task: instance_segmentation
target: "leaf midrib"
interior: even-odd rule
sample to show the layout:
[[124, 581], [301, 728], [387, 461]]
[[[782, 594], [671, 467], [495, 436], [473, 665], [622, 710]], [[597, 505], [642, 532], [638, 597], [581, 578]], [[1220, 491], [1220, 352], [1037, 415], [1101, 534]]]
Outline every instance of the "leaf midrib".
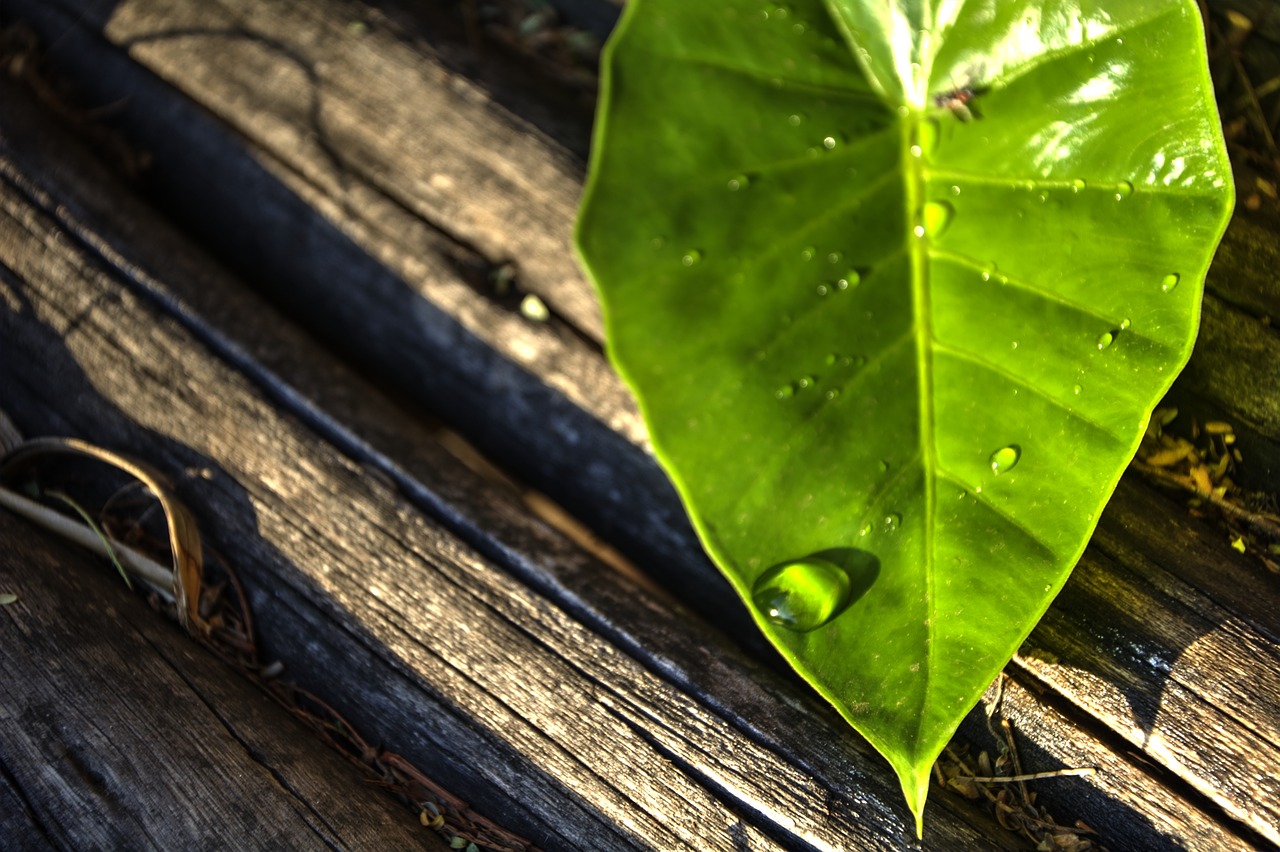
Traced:
[[[937, 467], [934, 427], [932, 351], [933, 336], [931, 316], [926, 235], [918, 237], [910, 233], [903, 236], [909, 241], [912, 305], [915, 320], [920, 457], [924, 494], [923, 541], [926, 623], [926, 645], [919, 705], [922, 711], [928, 704], [929, 693], [932, 686], [936, 644], [934, 635], [936, 630], [933, 556], [934, 518], [936, 507], [936, 491], [935, 472]], [[904, 163], [904, 193], [908, 215], [908, 227], [923, 226], [923, 208], [925, 189], [924, 169], [920, 159], [909, 155], [922, 119], [918, 112], [902, 123], [903, 135], [900, 152]], [[927, 713], [919, 712], [915, 741], [918, 746], [926, 723]]]

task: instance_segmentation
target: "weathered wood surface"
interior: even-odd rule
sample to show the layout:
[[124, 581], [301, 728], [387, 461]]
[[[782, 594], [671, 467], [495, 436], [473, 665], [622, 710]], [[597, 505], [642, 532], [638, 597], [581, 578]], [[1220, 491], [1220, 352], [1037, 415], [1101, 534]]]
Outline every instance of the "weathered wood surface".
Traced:
[[[911, 848], [917, 846], [895, 782], [878, 757], [796, 684], [760, 670], [713, 631], [574, 549], [522, 511], [516, 501], [442, 453], [420, 427], [395, 412], [202, 257], [162, 230], [117, 186], [95, 184], [45, 132], [31, 133], [12, 112], [4, 117], [0, 169], [0, 245], [4, 302], [0, 317], [0, 390], [13, 417], [28, 432], [73, 433], [173, 471], [196, 471], [176, 487], [206, 523], [210, 541], [241, 569], [267, 655], [286, 662], [286, 673], [330, 699], [370, 738], [391, 746], [481, 810], [550, 849], [662, 849]], [[968, 803], [951, 799], [931, 812], [930, 840], [945, 848], [1016, 847], [1016, 841]], [[202, 316], [184, 296], [215, 293], [222, 313]], [[487, 560], [440, 525], [473, 534], [493, 557]], [[328, 406], [349, 407], [354, 430], [326, 418]], [[397, 463], [380, 461], [379, 450], [395, 453]], [[149, 238], [134, 246], [120, 234]], [[1219, 831], [1201, 816], [1201, 830]]]
[[7, 849], [276, 849], [448, 848], [437, 835], [414, 828], [401, 805], [370, 785], [337, 754], [316, 748], [314, 735], [265, 694], [240, 677], [229, 677], [226, 664], [195, 644], [126, 590], [111, 568], [0, 509], [0, 590], [17, 594], [17, 601], [0, 609], [0, 798], [0, 844]]
[[[267, 7], [245, 2], [23, 3], [3, 0], [46, 26], [65, 65], [82, 67], [83, 83], [99, 103], [132, 93], [124, 124], [154, 153], [156, 193], [206, 242], [331, 345], [453, 423], [494, 458], [553, 495], [696, 609], [721, 619], [740, 642], [753, 642], [739, 609], [698, 550], [670, 490], [648, 457], [635, 411], [600, 357], [594, 306], [565, 246], [585, 141], [585, 116], [559, 106], [519, 101], [499, 84], [473, 75], [448, 26], [435, 30], [389, 3], [376, 11], [335, 1]], [[1041, 791], [1063, 803], [1053, 810], [1105, 827], [1115, 848], [1149, 847], [1176, 837], [1199, 849], [1229, 843], [1212, 816], [1241, 820], [1244, 838], [1277, 840], [1277, 636], [1273, 584], [1228, 550], [1219, 534], [1186, 518], [1180, 505], [1131, 477], [1116, 496], [1080, 569], [1027, 647], [1049, 652], [1022, 656], [1010, 670], [1050, 692], [1048, 700], [1014, 690], [1005, 702], [1044, 766], [1100, 765], [1106, 772]], [[1280, 369], [1280, 343], [1252, 314], [1269, 311], [1265, 267], [1250, 246], [1274, 225], [1242, 218], [1234, 225], [1211, 279], [1202, 344], [1177, 392], [1215, 404], [1247, 431], [1249, 461], [1277, 458], [1274, 377]], [[375, 424], [328, 388], [308, 388], [332, 429], [344, 424], [402, 478], [401, 487], [448, 517], [450, 501], [412, 483], [431, 478], [411, 464], [416, 444]], [[559, 315], [550, 325], [529, 324], [486, 285], [486, 273], [509, 259], [520, 265], [520, 285], [543, 295]], [[146, 284], [215, 328], [236, 329], [216, 297], [176, 277]], [[290, 376], [292, 345], [266, 345], [246, 328], [240, 350]], [[578, 585], [536, 579], [554, 600], [578, 600]], [[198, 105], [177, 101], [138, 66], [166, 79]], [[460, 527], [482, 539], [492, 520], [468, 516]], [[376, 24], [357, 40], [346, 27], [355, 18]], [[686, 688], [712, 691], [706, 680], [689, 673]], [[502, 557], [517, 560], [526, 545], [515, 542]], [[741, 724], [761, 726], [755, 703]], [[644, 634], [645, 648], [660, 647], [659, 637]], [[838, 768], [840, 759], [805, 763]], [[1190, 794], [1206, 813], [1178, 798]]]

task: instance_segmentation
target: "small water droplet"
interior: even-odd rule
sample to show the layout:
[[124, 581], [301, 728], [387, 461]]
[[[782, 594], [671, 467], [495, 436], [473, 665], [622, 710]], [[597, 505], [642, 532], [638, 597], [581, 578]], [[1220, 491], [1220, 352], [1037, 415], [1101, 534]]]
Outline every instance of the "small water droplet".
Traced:
[[1097, 350], [1104, 350], [1110, 347], [1114, 343], [1115, 335], [1111, 332], [1105, 332], [1097, 338], [1096, 344]]
[[1076, 384], [1073, 388], [1073, 393], [1077, 395], [1081, 394], [1083, 389], [1080, 384]]
[[837, 361], [839, 356], [835, 353], [829, 353], [824, 360], [826, 365], [830, 366], [835, 365]]
[[901, 522], [901, 515], [897, 513], [889, 513], [882, 519], [882, 526], [885, 532], [895, 532], [899, 529]]
[[755, 605], [768, 621], [797, 632], [807, 632], [818, 628], [827, 623], [848, 605], [852, 584], [846, 572], [834, 563], [814, 556], [774, 566], [762, 574], [753, 585], [752, 598]]
[[1125, 330], [1129, 329], [1131, 325], [1131, 321], [1128, 317], [1122, 320], [1119, 326], [1120, 330]]
[[730, 191], [736, 191], [748, 187], [750, 183], [750, 179], [746, 174], [733, 177], [728, 181], [727, 186]]
[[957, 196], [961, 194], [961, 188], [957, 185], [952, 185], [950, 188], [951, 193], [953, 196]]
[[816, 248], [809, 246], [801, 250], [800, 256], [803, 261], [810, 261], [816, 256]]
[[923, 225], [916, 225], [913, 229], [913, 235], [918, 238], [923, 238], [925, 235], [925, 229]]
[[799, 23], [794, 24], [792, 28], [793, 32], [797, 34], [803, 34], [807, 29], [807, 25], [801, 22], [797, 22]]
[[825, 284], [819, 284], [816, 288], [817, 296], [826, 296], [829, 292], [829, 287]]
[[1087, 185], [1085, 180], [1077, 178], [1071, 181], [1072, 191], [1077, 193], [1085, 189]]
[[1164, 277], [1161, 283], [1162, 292], [1167, 293], [1173, 291], [1177, 286], [1180, 280], [1180, 276], [1175, 273], [1170, 273]]
[[814, 385], [816, 381], [815, 377], [811, 376], [804, 376], [797, 381], [797, 387], [802, 390], [810, 387]]
[[1040, 203], [1047, 203], [1049, 196], [1049, 192], [1040, 192], [1037, 197]]
[[989, 460], [993, 474], [1000, 475], [1010, 470], [1019, 463], [1021, 451], [1017, 445], [1010, 445], [993, 452]]
[[833, 136], [828, 136], [823, 139], [822, 143], [824, 148], [828, 150], [833, 150], [836, 146], [836, 140]]
[[861, 278], [860, 273], [856, 270], [850, 269], [840, 278], [836, 282], [837, 289], [846, 290], [852, 287], [856, 287], [860, 282]]
[[1128, 181], [1122, 181], [1115, 186], [1115, 199], [1118, 201], [1123, 199], [1133, 194], [1134, 190], [1134, 187], [1132, 183]]
[[665, 238], [661, 236], [655, 236], [650, 239], [650, 247], [656, 250], [662, 248], [666, 242]]
[[702, 253], [696, 249], [690, 249], [682, 256], [681, 261], [682, 265], [686, 267], [690, 267], [698, 263], [702, 258]]
[[520, 304], [520, 310], [522, 315], [529, 320], [536, 322], [546, 322], [550, 317], [550, 311], [542, 300], [536, 294], [527, 294], [523, 298]]
[[1011, 349], [1016, 350], [1019, 346], [1019, 342], [1015, 340], [1011, 342]]
[[918, 145], [912, 145], [909, 150], [912, 157], [915, 158], [920, 158], [922, 155], [922, 148]]
[[887, 473], [890, 468], [890, 463], [886, 460], [882, 459], [879, 464], [879, 469], [881, 473]]
[[825, 396], [826, 400], [830, 401], [836, 399], [840, 393], [839, 389], [831, 389], [826, 392]]
[[795, 113], [788, 116], [788, 123], [792, 126], [798, 126], [804, 121], [804, 114]]
[[955, 212], [953, 207], [946, 202], [938, 201], [932, 201], [925, 204], [921, 213], [921, 225], [923, 229], [923, 234], [935, 238], [941, 235], [947, 228], [951, 222]]
[[781, 386], [773, 393], [776, 399], [787, 399], [793, 396], [795, 392], [795, 387], [789, 383]]
[[833, 264], [839, 263], [843, 256], [841, 252], [837, 251], [834, 251], [827, 254], [826, 259], [828, 263]]

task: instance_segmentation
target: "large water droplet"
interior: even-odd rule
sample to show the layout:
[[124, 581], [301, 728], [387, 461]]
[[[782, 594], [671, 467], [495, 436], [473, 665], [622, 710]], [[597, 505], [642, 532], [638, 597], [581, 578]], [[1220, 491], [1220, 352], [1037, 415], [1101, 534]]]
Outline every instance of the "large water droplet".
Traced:
[[947, 228], [951, 222], [954, 215], [954, 209], [950, 204], [940, 201], [931, 201], [924, 205], [921, 215], [921, 223], [924, 235], [935, 238], [941, 235]]
[[1115, 186], [1115, 199], [1118, 201], [1123, 199], [1133, 194], [1134, 190], [1134, 187], [1132, 183], [1127, 181], [1122, 181]]
[[882, 526], [885, 532], [895, 532], [899, 529], [901, 522], [901, 516], [897, 513], [889, 513], [882, 519]]
[[1087, 185], [1085, 180], [1077, 178], [1071, 181], [1071, 187], [1073, 192], [1079, 192], [1085, 189]]
[[1174, 290], [1177, 286], [1180, 280], [1180, 276], [1175, 273], [1170, 273], [1164, 277], [1161, 283], [1162, 292], [1168, 293]]
[[698, 263], [702, 258], [702, 253], [696, 249], [690, 249], [682, 256], [681, 261], [682, 265], [686, 267], [690, 267]]
[[837, 143], [835, 138], [831, 136], [826, 136], [822, 141], [823, 147], [828, 150], [831, 150], [835, 148]]
[[1115, 338], [1115, 334], [1111, 332], [1105, 332], [1097, 338], [1096, 345], [1098, 350], [1104, 350], [1110, 347], [1113, 343]]
[[768, 621], [798, 632], [807, 632], [818, 628], [827, 623], [848, 605], [852, 584], [845, 571], [835, 564], [815, 556], [773, 566], [756, 580], [752, 590], [752, 601]]
[[1017, 445], [1010, 445], [993, 452], [989, 460], [992, 471], [997, 475], [1003, 474], [1014, 467], [1019, 462], [1021, 451]]

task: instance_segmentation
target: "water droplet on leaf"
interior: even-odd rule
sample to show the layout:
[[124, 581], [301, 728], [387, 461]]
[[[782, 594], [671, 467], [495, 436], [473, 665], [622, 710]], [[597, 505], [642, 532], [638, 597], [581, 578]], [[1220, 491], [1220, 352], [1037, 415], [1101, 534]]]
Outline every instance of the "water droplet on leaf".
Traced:
[[923, 234], [932, 237], [938, 237], [945, 231], [951, 222], [954, 215], [954, 209], [949, 203], [938, 201], [932, 201], [925, 204], [921, 214], [921, 225], [923, 229]]
[[822, 144], [825, 149], [829, 150], [833, 150], [836, 146], [836, 142], [835, 138], [831, 136], [824, 137]]
[[812, 245], [801, 250], [800, 256], [803, 261], [811, 261], [816, 254], [816, 249]]
[[1014, 444], [1000, 449], [991, 455], [989, 460], [992, 471], [997, 475], [1003, 474], [1017, 465], [1020, 458], [1020, 448]]
[[1174, 290], [1177, 286], [1180, 280], [1180, 276], [1174, 272], [1165, 276], [1161, 283], [1162, 292], [1168, 293]]
[[774, 394], [775, 398], [780, 399], [787, 399], [793, 396], [795, 392], [795, 387], [789, 383], [783, 385], [776, 390]]
[[702, 253], [696, 249], [690, 249], [682, 256], [681, 261], [682, 265], [686, 267], [690, 267], [698, 263], [702, 258]]
[[749, 186], [750, 180], [747, 175], [739, 175], [730, 179], [727, 184], [729, 191], [737, 191], [745, 188]]
[[883, 518], [882, 523], [884, 531], [889, 532], [895, 532], [899, 529], [901, 522], [901, 516], [897, 513], [889, 513]]
[[1110, 347], [1114, 343], [1115, 335], [1111, 332], [1105, 332], [1097, 338], [1096, 344], [1097, 350], [1104, 350]]
[[1087, 185], [1085, 180], [1077, 178], [1071, 181], [1072, 192], [1078, 192], [1086, 188]]
[[1076, 384], [1073, 388], [1073, 393], [1077, 395], [1081, 394], [1083, 389], [1080, 384]]
[[848, 605], [852, 584], [845, 571], [833, 563], [814, 557], [783, 563], [768, 570], [757, 579], [752, 590], [752, 601], [768, 621], [798, 632], [811, 631], [827, 623]]
[[798, 114], [791, 114], [788, 118], [788, 123], [792, 126], [799, 126], [803, 122], [804, 118], [803, 114], [796, 113]]
[[1118, 201], [1123, 199], [1133, 194], [1134, 190], [1134, 187], [1132, 183], [1127, 181], [1123, 181], [1115, 186], [1115, 199]]
[[1120, 330], [1127, 330], [1131, 325], [1131, 321], [1128, 317], [1122, 320], [1119, 326]]

